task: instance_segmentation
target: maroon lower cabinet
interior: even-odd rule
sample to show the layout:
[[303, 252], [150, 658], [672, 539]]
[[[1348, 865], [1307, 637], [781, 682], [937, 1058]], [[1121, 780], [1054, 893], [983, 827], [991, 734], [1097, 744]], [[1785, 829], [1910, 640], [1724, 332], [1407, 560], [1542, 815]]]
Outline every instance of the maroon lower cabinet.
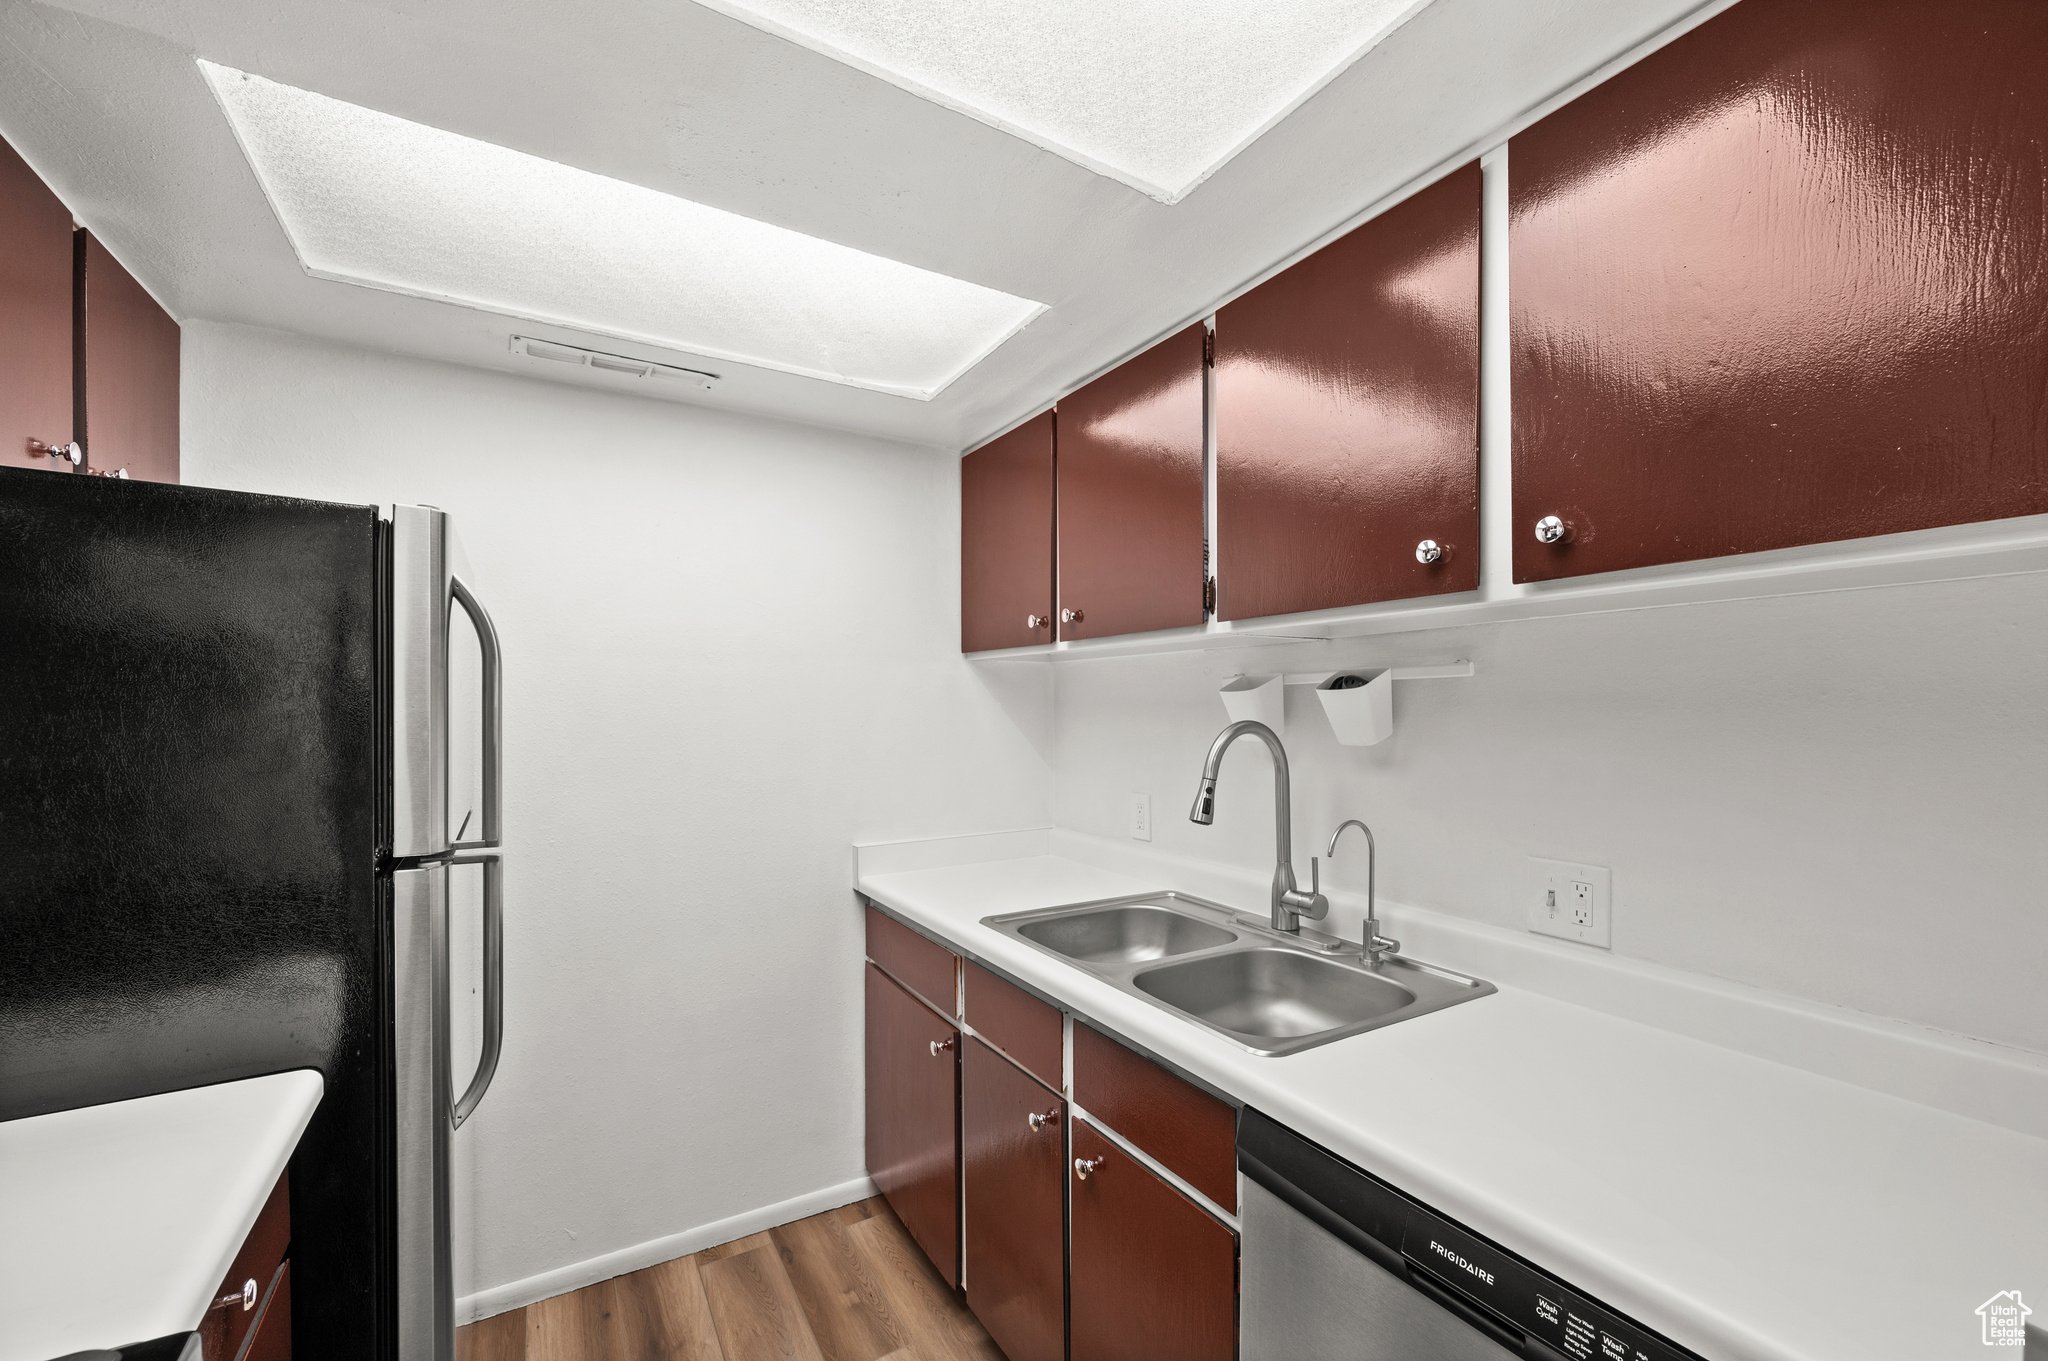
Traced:
[[72, 470], [70, 462], [58, 463], [31, 451], [30, 440], [45, 446], [62, 446], [74, 440], [73, 333], [74, 228], [71, 213], [9, 145], [0, 140], [0, 465]]
[[83, 262], [84, 414], [80, 436], [89, 470], [105, 473], [124, 471], [130, 479], [179, 482], [179, 397], [181, 328], [95, 237], [86, 234]]
[[1242, 619], [1475, 589], [1479, 580], [1479, 249], [1481, 174], [1476, 162], [1455, 171], [1220, 309], [1215, 336], [1217, 448], [1217, 618]]
[[1075, 1120], [1072, 1129], [1071, 1204], [1071, 1361], [1230, 1361], [1236, 1354], [1237, 1239], [1224, 1225], [1082, 1120]]
[[967, 455], [961, 461], [961, 650], [967, 652], [1048, 643], [1054, 641], [1054, 414], [1046, 411]]
[[291, 1361], [292, 1343], [290, 1262], [286, 1260], [279, 1268], [248, 1341], [235, 1361]]
[[281, 1174], [213, 1297], [198, 1329], [205, 1357], [235, 1358], [244, 1354], [246, 1339], [264, 1323], [278, 1288], [287, 1290], [283, 1327], [286, 1338], [285, 1356], [289, 1355], [289, 1321], [287, 1255], [291, 1239], [289, 1173]]
[[1204, 427], [1205, 328], [1199, 323], [1169, 337], [1061, 400], [1057, 412], [1057, 482], [1060, 639], [1082, 639], [1201, 624], [1205, 620]]
[[1065, 1355], [1064, 1200], [1066, 1103], [1027, 1074], [977, 1040], [969, 1038], [962, 1057], [961, 1126], [964, 1203], [963, 1273], [967, 1302], [1009, 1361], [1062, 1361]]
[[1743, 0], [1514, 136], [1509, 157], [1514, 579], [1533, 581], [2048, 511], [2048, 80], [2048, 6], [2031, 0]]
[[950, 1286], [959, 1282], [959, 1204], [957, 1112], [959, 1031], [871, 964], [866, 966], [866, 1162], [877, 1188]]

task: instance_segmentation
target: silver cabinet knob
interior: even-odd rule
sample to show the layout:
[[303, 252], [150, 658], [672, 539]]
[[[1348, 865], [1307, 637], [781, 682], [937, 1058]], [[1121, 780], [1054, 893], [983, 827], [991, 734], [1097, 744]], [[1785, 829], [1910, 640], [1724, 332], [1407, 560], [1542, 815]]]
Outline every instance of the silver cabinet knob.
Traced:
[[1546, 544], [1555, 544], [1564, 540], [1568, 534], [1568, 526], [1556, 515], [1546, 515], [1537, 522], [1534, 529], [1535, 536], [1539, 542]]
[[1033, 631], [1048, 627], [1052, 622], [1051, 617], [1033, 613], [1027, 615], [1027, 629]]
[[1074, 1159], [1074, 1168], [1077, 1175], [1080, 1179], [1085, 1180], [1102, 1167], [1106, 1159], [1099, 1157], [1094, 1159], [1078, 1158]]
[[239, 1303], [244, 1311], [254, 1309], [259, 1293], [257, 1281], [252, 1278], [245, 1281], [244, 1285], [237, 1291], [231, 1292], [215, 1302], [214, 1308], [225, 1308]]
[[1424, 539], [1417, 544], [1415, 555], [1418, 562], [1427, 565], [1437, 563], [1445, 557], [1446, 550], [1433, 539]]
[[62, 445], [48, 445], [32, 438], [27, 441], [30, 456], [42, 455], [55, 461], [70, 462], [74, 467], [82, 464], [84, 455], [82, 448], [75, 440]]
[[937, 1040], [929, 1042], [931, 1055], [936, 1057], [952, 1049], [954, 1045], [953, 1039], [949, 1038], [945, 1040]]
[[1063, 608], [1060, 617], [1061, 622], [1070, 624], [1084, 622], [1085, 617], [1082, 610], [1073, 608]]
[[1059, 1112], [1057, 1107], [1043, 1113], [1032, 1112], [1027, 1115], [1027, 1125], [1032, 1132], [1040, 1132], [1050, 1125], [1056, 1125], [1059, 1117]]

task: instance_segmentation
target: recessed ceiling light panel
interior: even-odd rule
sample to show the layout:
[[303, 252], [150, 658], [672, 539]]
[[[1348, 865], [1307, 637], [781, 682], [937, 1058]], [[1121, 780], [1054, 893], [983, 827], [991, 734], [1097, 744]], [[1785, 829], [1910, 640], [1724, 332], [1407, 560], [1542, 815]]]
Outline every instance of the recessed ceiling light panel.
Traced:
[[312, 275], [919, 399], [931, 398], [1045, 309], [1042, 304], [725, 211], [201, 61], [208, 79], [304, 268]]
[[1007, 131], [1168, 203], [1176, 202], [1423, 7], [1429, 0], [1295, 0], [1263, 5], [1237, 0], [700, 0], [708, 7], [817, 51]]

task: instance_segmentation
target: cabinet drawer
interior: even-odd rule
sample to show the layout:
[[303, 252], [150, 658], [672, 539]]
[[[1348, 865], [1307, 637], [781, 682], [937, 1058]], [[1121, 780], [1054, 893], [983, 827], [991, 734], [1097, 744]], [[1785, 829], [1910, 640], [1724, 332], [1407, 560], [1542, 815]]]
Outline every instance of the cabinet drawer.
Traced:
[[894, 979], [946, 1015], [957, 1018], [956, 955], [870, 906], [866, 910], [866, 956]]
[[964, 963], [965, 1020], [980, 1035], [1047, 1086], [1060, 1091], [1064, 1078], [1061, 1012], [970, 961]]
[[281, 1175], [227, 1273], [213, 1295], [213, 1302], [201, 1323], [200, 1331], [205, 1357], [233, 1361], [263, 1310], [263, 1299], [290, 1245], [290, 1231], [288, 1173]]
[[1146, 1152], [1221, 1207], [1234, 1213], [1236, 1205], [1235, 1144], [1236, 1109], [1077, 1021], [1073, 1028], [1074, 1100], [1090, 1114]]

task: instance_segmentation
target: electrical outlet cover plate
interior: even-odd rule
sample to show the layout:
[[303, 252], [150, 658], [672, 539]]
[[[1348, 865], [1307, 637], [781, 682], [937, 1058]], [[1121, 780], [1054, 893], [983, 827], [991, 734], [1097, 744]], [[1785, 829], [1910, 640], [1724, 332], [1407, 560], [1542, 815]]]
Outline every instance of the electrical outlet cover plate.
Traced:
[[1151, 828], [1152, 824], [1150, 798], [1147, 792], [1131, 792], [1130, 797], [1129, 832], [1132, 839], [1149, 842], [1152, 838]]
[[1602, 867], [1531, 857], [1526, 914], [1530, 931], [1604, 948], [1611, 948], [1612, 905], [1611, 870]]

